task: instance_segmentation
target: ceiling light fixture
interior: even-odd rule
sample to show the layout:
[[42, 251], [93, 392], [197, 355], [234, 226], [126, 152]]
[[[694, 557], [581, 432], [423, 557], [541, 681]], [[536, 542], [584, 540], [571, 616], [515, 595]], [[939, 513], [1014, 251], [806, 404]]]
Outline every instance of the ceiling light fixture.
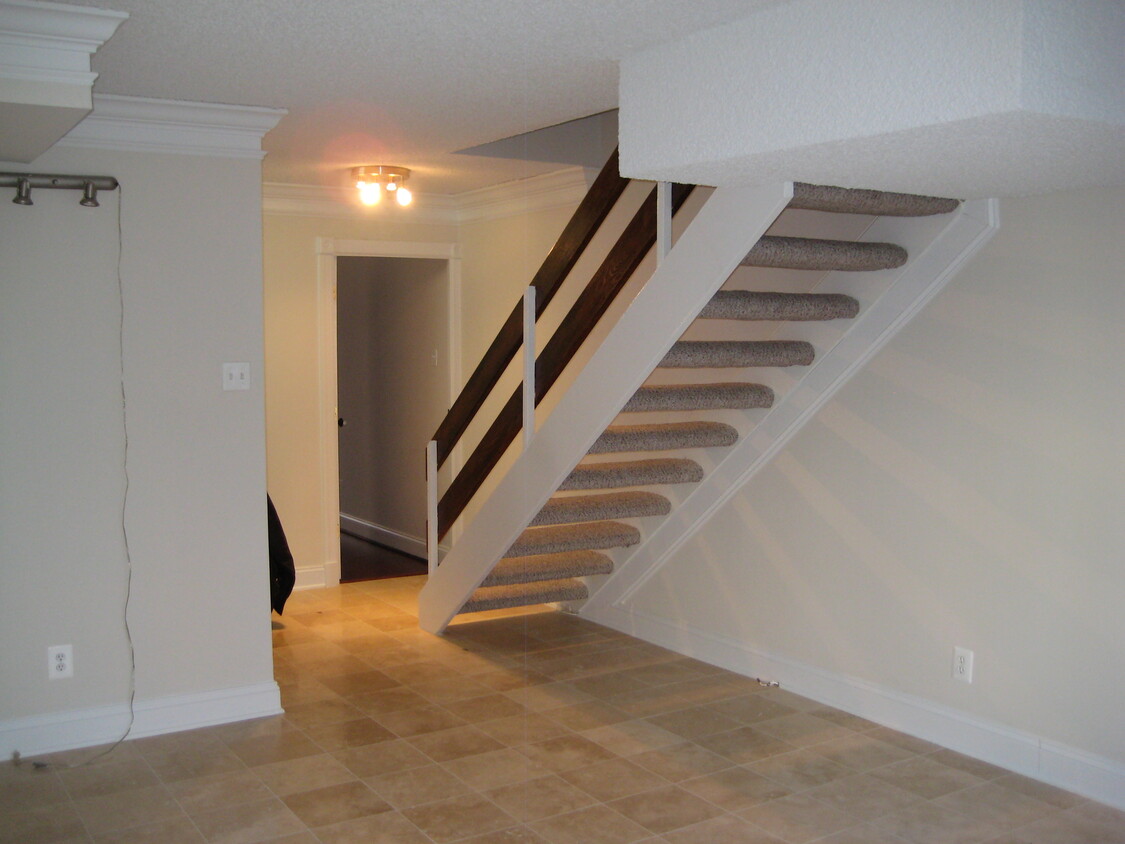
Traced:
[[380, 202], [383, 192], [393, 193], [398, 204], [402, 206], [410, 205], [413, 194], [404, 185], [411, 172], [408, 168], [382, 165], [367, 165], [351, 168], [351, 175], [359, 191], [360, 199], [363, 204], [371, 206]]

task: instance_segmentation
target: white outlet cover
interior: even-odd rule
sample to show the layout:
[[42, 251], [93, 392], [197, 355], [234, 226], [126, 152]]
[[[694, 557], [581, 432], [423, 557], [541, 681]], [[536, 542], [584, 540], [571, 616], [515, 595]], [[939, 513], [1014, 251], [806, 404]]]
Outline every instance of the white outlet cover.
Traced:
[[963, 647], [955, 646], [953, 652], [952, 677], [957, 680], [969, 684], [973, 683], [973, 665], [974, 655], [973, 651]]
[[73, 654], [71, 645], [48, 646], [48, 670], [50, 679], [63, 679], [73, 677]]

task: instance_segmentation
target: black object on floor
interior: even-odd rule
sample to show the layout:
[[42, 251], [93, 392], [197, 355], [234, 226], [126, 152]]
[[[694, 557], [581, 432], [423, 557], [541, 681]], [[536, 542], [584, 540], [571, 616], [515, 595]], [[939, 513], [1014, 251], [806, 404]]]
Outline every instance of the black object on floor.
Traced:
[[341, 582], [353, 582], [425, 574], [427, 570], [427, 564], [424, 560], [343, 532], [340, 535], [341, 559]]
[[280, 616], [286, 601], [291, 593], [295, 583], [295, 572], [294, 559], [288, 545], [283, 528], [272, 501], [267, 494], [268, 551], [271, 589], [271, 606]]

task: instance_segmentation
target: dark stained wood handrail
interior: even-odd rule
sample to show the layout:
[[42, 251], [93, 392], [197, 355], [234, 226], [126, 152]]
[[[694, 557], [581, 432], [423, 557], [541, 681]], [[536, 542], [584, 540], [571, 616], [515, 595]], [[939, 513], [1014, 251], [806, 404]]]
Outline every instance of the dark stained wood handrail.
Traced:
[[[618, 153], [615, 149], [531, 282], [536, 289], [536, 319], [541, 315], [623, 192], [629, 181], [619, 175]], [[505, 322], [468, 380], [433, 437], [437, 444], [437, 465], [442, 466], [478, 411], [523, 343], [522, 297]]]
[[[536, 360], [536, 406], [542, 400], [656, 241], [657, 202], [655, 188], [646, 199]], [[522, 383], [506, 403], [462, 469], [438, 503], [438, 536], [443, 538], [522, 428]], [[672, 212], [679, 208], [691, 192], [693, 186], [673, 185]]]

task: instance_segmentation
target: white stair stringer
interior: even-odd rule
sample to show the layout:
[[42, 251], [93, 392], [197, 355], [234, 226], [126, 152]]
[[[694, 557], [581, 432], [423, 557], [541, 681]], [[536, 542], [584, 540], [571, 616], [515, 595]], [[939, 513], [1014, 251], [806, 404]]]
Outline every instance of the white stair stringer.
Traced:
[[542, 421], [528, 448], [518, 458], [462, 532], [453, 547], [430, 576], [419, 597], [419, 625], [428, 632], [439, 634], [599, 437], [672, 346], [787, 205], [793, 194], [791, 182], [766, 186], [716, 189], [574, 380], [549, 417]]
[[[617, 558], [614, 571], [579, 609], [580, 614], [612, 627], [627, 630], [630, 620], [626, 603], [729, 499], [736, 495], [854, 374], [913, 318], [960, 270], [967, 260], [992, 238], [999, 225], [997, 200], [980, 200], [963, 203], [955, 213], [920, 227], [918, 219], [879, 217], [861, 239], [905, 245], [911, 257], [902, 268], [871, 274], [878, 288], [860, 294], [860, 314], [831, 346], [817, 345], [815, 362], [775, 402], [687, 495], [656, 527], [644, 533], [642, 541]], [[855, 275], [829, 273], [814, 292], [856, 293]], [[818, 326], [787, 323], [785, 338], [814, 340]]]

